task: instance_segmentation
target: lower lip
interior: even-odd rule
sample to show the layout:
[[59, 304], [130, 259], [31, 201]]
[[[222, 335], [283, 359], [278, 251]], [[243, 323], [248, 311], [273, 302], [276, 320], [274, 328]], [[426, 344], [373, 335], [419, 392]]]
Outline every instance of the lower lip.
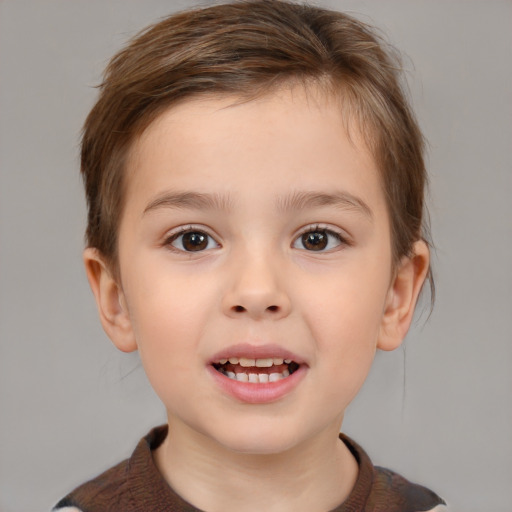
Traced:
[[271, 403], [279, 400], [294, 390], [306, 374], [306, 369], [305, 365], [301, 365], [297, 370], [287, 377], [274, 382], [264, 383], [255, 383], [241, 382], [230, 378], [217, 371], [213, 366], [209, 365], [208, 369], [217, 385], [225, 392], [241, 402], [256, 404]]

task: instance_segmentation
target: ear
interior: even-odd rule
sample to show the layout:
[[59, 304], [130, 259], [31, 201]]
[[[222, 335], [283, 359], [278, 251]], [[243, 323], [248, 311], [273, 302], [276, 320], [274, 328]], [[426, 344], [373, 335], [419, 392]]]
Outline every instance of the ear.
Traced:
[[419, 294], [428, 272], [430, 259], [428, 245], [422, 239], [414, 244], [412, 256], [402, 258], [389, 289], [377, 344], [377, 348], [388, 351], [396, 349], [402, 342], [410, 326]]
[[104, 330], [117, 348], [124, 352], [131, 352], [137, 349], [130, 318], [122, 288], [112, 274], [107, 263], [98, 250], [94, 248], [85, 248], [83, 255], [83, 259], [90, 286], [95, 297], [101, 322]]

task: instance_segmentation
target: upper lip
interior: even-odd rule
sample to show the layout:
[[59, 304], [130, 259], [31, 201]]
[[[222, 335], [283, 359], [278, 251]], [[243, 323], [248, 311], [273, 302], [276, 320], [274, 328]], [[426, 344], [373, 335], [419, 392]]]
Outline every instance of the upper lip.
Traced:
[[209, 364], [213, 364], [217, 363], [221, 360], [237, 357], [238, 358], [260, 359], [271, 358], [276, 358], [289, 359], [298, 364], [304, 364], [305, 362], [300, 356], [278, 345], [272, 344], [258, 345], [254, 345], [246, 343], [240, 343], [225, 348], [214, 354], [211, 358]]

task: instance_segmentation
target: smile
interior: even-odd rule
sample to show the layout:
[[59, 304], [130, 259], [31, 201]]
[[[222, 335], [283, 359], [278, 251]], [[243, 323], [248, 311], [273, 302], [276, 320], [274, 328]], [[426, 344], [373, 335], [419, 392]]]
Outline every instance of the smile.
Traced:
[[306, 361], [299, 356], [277, 345], [270, 344], [259, 346], [245, 343], [234, 345], [214, 355], [207, 366], [214, 383], [222, 393], [242, 403], [265, 404], [282, 400], [296, 389], [304, 379], [308, 372], [309, 366]]
[[276, 358], [259, 358], [231, 357], [228, 359], [220, 359], [217, 363], [213, 363], [213, 366], [216, 370], [230, 379], [242, 382], [255, 384], [272, 383], [288, 377], [292, 374], [299, 368], [300, 365], [290, 359]]

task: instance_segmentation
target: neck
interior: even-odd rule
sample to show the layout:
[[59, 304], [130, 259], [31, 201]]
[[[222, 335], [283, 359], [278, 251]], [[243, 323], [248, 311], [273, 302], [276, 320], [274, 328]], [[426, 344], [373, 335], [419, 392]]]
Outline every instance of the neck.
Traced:
[[233, 510], [240, 512], [252, 512], [264, 510], [271, 512], [309, 512], [331, 510], [340, 504], [347, 498], [355, 483], [358, 471], [357, 463], [348, 449], [337, 437], [341, 422], [284, 452], [273, 454], [249, 454], [232, 451], [184, 425], [173, 421], [167, 438], [154, 454], [156, 464], [164, 478], [179, 495], [197, 508], [210, 512]]

